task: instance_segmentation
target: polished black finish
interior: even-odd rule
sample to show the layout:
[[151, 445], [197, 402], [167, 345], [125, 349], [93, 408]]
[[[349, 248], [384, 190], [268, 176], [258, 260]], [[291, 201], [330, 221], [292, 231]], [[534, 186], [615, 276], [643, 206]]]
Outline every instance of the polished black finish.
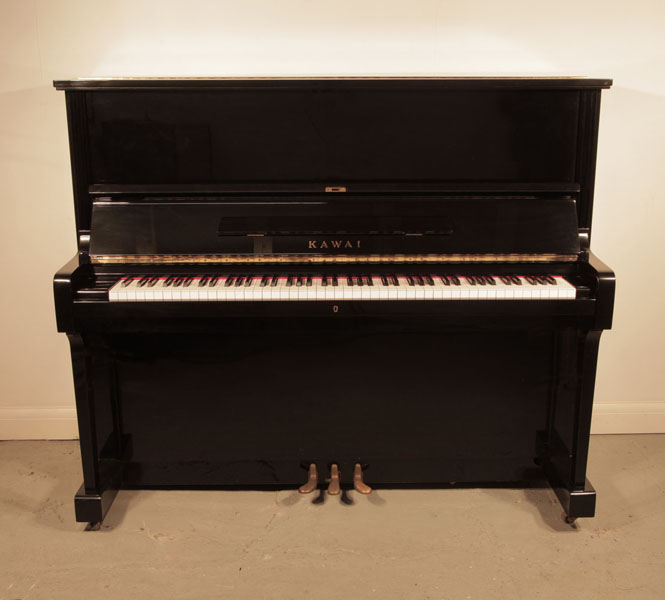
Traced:
[[[599, 337], [612, 323], [615, 275], [589, 251], [600, 92], [611, 81], [578, 79], [353, 79], [129, 80], [55, 82], [66, 92], [79, 253], [54, 276], [57, 329], [67, 333], [71, 344], [84, 483], [75, 500], [77, 521], [100, 522], [121, 487], [284, 488], [302, 485], [312, 463], [324, 477], [333, 462], [341, 468], [343, 485], [350, 486], [354, 465], [359, 462], [371, 487], [467, 484], [519, 484], [533, 480], [549, 480], [570, 519], [594, 515], [595, 492], [585, 477]], [[273, 288], [286, 276], [291, 289], [306, 293], [318, 276], [327, 287], [347, 281], [356, 291], [398, 286], [397, 274], [408, 289], [424, 290], [441, 281], [451, 290], [468, 281], [484, 291], [503, 283], [548, 289], [559, 275], [576, 287], [577, 297], [565, 300], [109, 302], [109, 288], [134, 276], [144, 291], [165, 278], [171, 290], [201, 289], [224, 276], [227, 289]], [[285, 253], [296, 260], [356, 258], [357, 262], [308, 264], [281, 262]], [[450, 258], [437, 263], [420, 259], [421, 254]], [[162, 262], [170, 255], [187, 257], [182, 263]]]
[[576, 201], [570, 196], [453, 197], [439, 194], [426, 197], [400, 194], [396, 196], [358, 196], [347, 194], [327, 194], [325, 198], [318, 196], [304, 196], [288, 199], [272, 196], [193, 198], [158, 198], [133, 201], [102, 201], [93, 204], [89, 255], [248, 254], [267, 255], [289, 253], [323, 255], [334, 253], [351, 254], [412, 254], [431, 253], [496, 254], [578, 254], [580, 247], [576, 217]]

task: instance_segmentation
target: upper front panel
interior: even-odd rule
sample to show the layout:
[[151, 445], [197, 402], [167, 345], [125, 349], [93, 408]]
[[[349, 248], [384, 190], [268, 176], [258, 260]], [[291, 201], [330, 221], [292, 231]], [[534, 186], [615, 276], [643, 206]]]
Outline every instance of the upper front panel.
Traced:
[[92, 184], [183, 184], [255, 182], [317, 182], [343, 185], [358, 182], [468, 181], [527, 182], [573, 182], [575, 177], [576, 142], [578, 129], [579, 94], [575, 91], [496, 91], [324, 90], [261, 90], [93, 92], [89, 95], [87, 111]]
[[577, 201], [579, 228], [590, 228], [600, 91], [611, 83], [607, 80], [548, 79], [416, 79], [220, 80], [125, 80], [57, 82], [59, 89], [66, 89], [78, 231], [84, 235], [90, 228], [92, 198], [114, 193], [127, 195], [225, 193], [322, 193], [330, 187], [357, 194], [400, 192], [407, 202], [410, 194], [454, 191], [458, 193], [571, 193]]

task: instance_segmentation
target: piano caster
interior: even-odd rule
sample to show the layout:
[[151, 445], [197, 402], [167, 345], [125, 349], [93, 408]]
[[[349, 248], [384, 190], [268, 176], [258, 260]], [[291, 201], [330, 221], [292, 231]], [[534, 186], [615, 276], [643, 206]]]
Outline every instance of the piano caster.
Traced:
[[361, 464], [357, 463], [354, 465], [353, 480], [354, 489], [358, 492], [362, 494], [369, 494], [372, 492], [372, 488], [366, 484], [363, 480], [363, 473]]
[[577, 517], [573, 517], [569, 516], [564, 512], [562, 515], [562, 517], [565, 523], [574, 527], [575, 527], [575, 522], [577, 521]]
[[340, 478], [341, 474], [338, 466], [335, 462], [331, 466], [330, 477], [330, 481], [328, 487], [328, 494], [333, 495], [339, 495], [341, 492]]
[[311, 493], [317, 489], [318, 483], [318, 474], [316, 466], [314, 463], [311, 463], [309, 467], [308, 474], [308, 478], [306, 483], [299, 487], [298, 491], [302, 494], [307, 494]]

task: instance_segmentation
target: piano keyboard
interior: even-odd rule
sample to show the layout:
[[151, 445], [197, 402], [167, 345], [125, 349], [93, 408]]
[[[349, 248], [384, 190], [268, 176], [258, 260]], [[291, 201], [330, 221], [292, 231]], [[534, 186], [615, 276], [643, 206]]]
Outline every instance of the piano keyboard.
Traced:
[[164, 302], [191, 301], [279, 301], [408, 300], [547, 300], [572, 299], [576, 298], [576, 288], [560, 276], [544, 275], [468, 275], [464, 276], [448, 275], [269, 275], [242, 275], [162, 276], [150, 275], [125, 277], [111, 287], [108, 299], [113, 302], [159, 301]]

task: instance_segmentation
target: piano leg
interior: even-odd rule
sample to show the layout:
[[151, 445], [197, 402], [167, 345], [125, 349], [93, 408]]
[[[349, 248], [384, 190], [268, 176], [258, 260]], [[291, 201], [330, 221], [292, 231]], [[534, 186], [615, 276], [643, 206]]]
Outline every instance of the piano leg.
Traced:
[[[100, 425], [97, 421], [93, 393], [93, 389], [100, 389], [99, 386], [93, 386], [92, 377], [104, 377], [108, 374], [102, 366], [93, 367], [92, 357], [81, 335], [68, 334], [71, 351], [81, 455], [84, 481], [75, 496], [75, 513], [77, 522], [87, 522], [91, 524], [90, 529], [95, 529], [92, 525], [101, 523], [109, 509], [120, 487], [122, 479], [122, 468], [117, 456], [119, 443], [116, 437], [118, 430], [117, 425], [113, 425], [113, 435], [106, 440], [100, 453], [97, 435]], [[103, 389], [110, 387], [107, 380]]]
[[[596, 491], [586, 477], [586, 472], [599, 341], [602, 331], [593, 330], [584, 332], [579, 335], [577, 354], [577, 383], [572, 419], [572, 431], [566, 431], [563, 437], [552, 427], [541, 460], [546, 477], [556, 494], [565, 512], [565, 521], [572, 524], [578, 517], [593, 517], [595, 513], [596, 499]], [[571, 440], [572, 444], [564, 442], [562, 438]]]
[[75, 495], [75, 513], [77, 522], [85, 522], [89, 523], [87, 530], [96, 530], [103, 520], [107, 513], [118, 491], [117, 487], [104, 490], [100, 492], [87, 492], [83, 483]]

